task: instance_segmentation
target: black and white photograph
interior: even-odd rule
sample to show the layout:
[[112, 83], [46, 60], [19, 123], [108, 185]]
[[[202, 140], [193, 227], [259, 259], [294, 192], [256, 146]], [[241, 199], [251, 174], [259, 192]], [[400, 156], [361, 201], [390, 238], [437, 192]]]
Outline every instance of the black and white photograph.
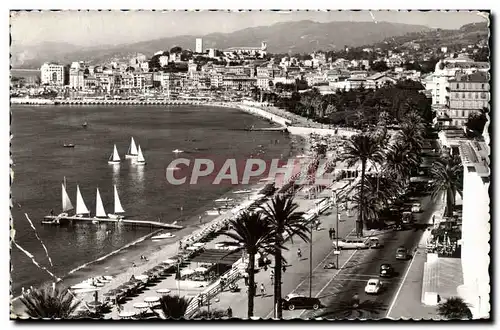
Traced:
[[177, 320], [414, 320], [488, 320], [492, 317], [490, 272], [490, 192], [491, 12], [487, 10], [334, 10], [328, 10], [134, 10], [9, 10], [10, 58], [9, 85], [10, 141], [10, 164], [10, 202], [10, 319], [170, 321]]

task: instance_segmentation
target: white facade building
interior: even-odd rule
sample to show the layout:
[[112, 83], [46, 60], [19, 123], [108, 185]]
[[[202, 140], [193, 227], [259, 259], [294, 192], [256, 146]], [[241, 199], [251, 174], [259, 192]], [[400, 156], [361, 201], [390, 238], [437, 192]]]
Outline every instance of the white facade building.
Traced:
[[457, 72], [460, 71], [467, 75], [478, 71], [489, 72], [489, 63], [485, 62], [475, 62], [468, 58], [463, 56], [459, 56], [456, 58], [449, 58], [439, 61], [436, 65], [435, 70], [430, 79], [426, 83], [426, 89], [431, 91], [432, 95], [432, 105], [445, 105], [448, 97], [449, 97], [449, 79], [454, 78]]
[[195, 52], [200, 54], [203, 53], [203, 39], [201, 38], [197, 38], [196, 41], [195, 48]]
[[486, 143], [473, 141], [460, 142], [459, 150], [464, 168], [463, 189], [463, 217], [462, 224], [461, 257], [464, 284], [457, 288], [458, 294], [469, 304], [474, 318], [490, 317], [490, 295], [491, 291], [489, 270], [490, 260], [489, 254], [490, 250], [490, 208], [489, 187], [490, 183], [489, 148]]
[[59, 64], [51, 63], [45, 63], [40, 67], [41, 75], [41, 83], [46, 84], [58, 86], [62, 86], [64, 83], [64, 66]]

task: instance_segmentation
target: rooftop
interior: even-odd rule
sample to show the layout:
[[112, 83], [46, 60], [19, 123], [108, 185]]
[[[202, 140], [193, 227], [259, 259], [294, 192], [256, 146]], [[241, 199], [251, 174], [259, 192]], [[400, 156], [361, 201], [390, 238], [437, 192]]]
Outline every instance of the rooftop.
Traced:
[[452, 82], [487, 82], [489, 81], [489, 77], [488, 73], [484, 72], [476, 72], [471, 74], [465, 75], [457, 73], [457, 75], [453, 78], [448, 81]]
[[487, 146], [485, 142], [473, 141], [466, 141], [460, 142], [459, 146], [460, 154], [462, 161], [463, 165], [467, 166], [467, 168], [470, 168], [477, 172], [479, 176], [484, 177], [488, 177], [490, 174], [489, 154]]

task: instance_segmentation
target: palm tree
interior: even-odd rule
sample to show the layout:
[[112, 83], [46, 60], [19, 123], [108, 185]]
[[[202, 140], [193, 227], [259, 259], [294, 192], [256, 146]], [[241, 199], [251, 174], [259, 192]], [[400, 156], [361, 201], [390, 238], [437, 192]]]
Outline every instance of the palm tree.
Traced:
[[192, 298], [181, 297], [177, 295], [173, 296], [165, 296], [161, 297], [160, 302], [160, 306], [164, 316], [168, 319], [172, 318], [177, 320], [185, 317], [186, 310], [191, 302]]
[[20, 301], [24, 304], [26, 314], [33, 318], [42, 319], [67, 319], [75, 317], [75, 313], [80, 304], [72, 293], [68, 289], [57, 286], [46, 285], [40, 288], [35, 288], [24, 294], [20, 297]]
[[303, 216], [303, 212], [297, 212], [298, 205], [294, 201], [292, 196], [285, 196], [277, 195], [266, 205], [262, 209], [262, 213], [272, 229], [273, 244], [275, 244], [274, 257], [275, 257], [274, 266], [274, 302], [276, 318], [281, 319], [282, 315], [281, 289], [283, 260], [282, 255], [282, 249], [286, 249], [283, 244], [284, 242], [283, 236], [286, 232], [291, 239], [296, 235], [301, 239], [307, 242], [309, 241], [309, 235], [310, 230], [304, 222]]
[[472, 319], [472, 314], [468, 304], [460, 297], [452, 297], [443, 302], [439, 304], [437, 310], [439, 315], [447, 319], [461, 319], [459, 320], [468, 319]]
[[[345, 143], [343, 152], [341, 155], [341, 159], [347, 162], [348, 167], [351, 167], [359, 162], [361, 163], [361, 183], [359, 191], [359, 203], [365, 203], [364, 198], [366, 168], [367, 162], [377, 163], [381, 163], [383, 158], [382, 150], [376, 140], [370, 134], [359, 134], [353, 136]], [[360, 205], [357, 223], [357, 236], [363, 236], [364, 216], [363, 211], [364, 207]]]
[[230, 242], [224, 242], [225, 245], [243, 247], [248, 255], [249, 259], [248, 270], [249, 279], [248, 296], [248, 318], [253, 317], [255, 290], [255, 257], [257, 253], [271, 253], [274, 251], [272, 234], [270, 224], [262, 218], [261, 213], [253, 213], [245, 211], [235, 220], [230, 220], [230, 226], [232, 230], [223, 234], [235, 240]]
[[419, 163], [416, 154], [410, 152], [402, 142], [396, 142], [395, 144], [389, 147], [385, 154], [385, 160], [384, 164], [383, 169], [389, 177], [395, 178], [399, 180], [404, 180], [408, 179], [413, 169], [417, 168]]
[[430, 189], [433, 200], [437, 200], [441, 193], [446, 193], [446, 216], [452, 216], [455, 204], [455, 199], [457, 191], [462, 197], [463, 185], [463, 168], [459, 157], [453, 157], [451, 158], [441, 158], [432, 164], [431, 171], [431, 182]]
[[197, 313], [193, 318], [198, 319], [212, 320], [213, 319], [220, 319], [227, 316], [227, 312], [221, 309], [214, 309], [209, 311], [207, 310], [202, 310]]

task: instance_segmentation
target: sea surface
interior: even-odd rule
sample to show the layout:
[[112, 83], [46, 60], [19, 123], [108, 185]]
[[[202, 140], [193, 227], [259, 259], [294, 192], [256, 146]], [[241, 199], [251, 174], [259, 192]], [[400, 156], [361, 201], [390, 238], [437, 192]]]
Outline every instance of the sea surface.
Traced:
[[[214, 207], [214, 200], [236, 189], [249, 188], [227, 184], [217, 185], [206, 182], [195, 185], [170, 185], [166, 179], [166, 167], [177, 157], [190, 158], [231, 158], [244, 159], [257, 156], [266, 159], [288, 157], [294, 150], [294, 139], [275, 131], [245, 131], [249, 127], [273, 127], [271, 123], [235, 109], [201, 106], [17, 106], [11, 108], [12, 117], [11, 130], [12, 135], [11, 148], [14, 176], [11, 188], [12, 213], [16, 242], [34, 256], [35, 260], [66, 282], [76, 283], [85, 279], [99, 267], [102, 271], [130, 267], [133, 257], [161, 248], [160, 244], [144, 238], [153, 229], [105, 224], [98, 225], [81, 223], [59, 226], [42, 225], [41, 220], [53, 209], [55, 214], [61, 213], [61, 184], [65, 177], [68, 193], [75, 208], [77, 183], [88, 208], [94, 216], [96, 190], [98, 186], [107, 213], [113, 212], [113, 185], [116, 184], [122, 204], [127, 213], [128, 218], [178, 223], [188, 227], [198, 225], [195, 215]], [[17, 296], [23, 287], [36, 286], [53, 279], [39, 268], [18, 248], [12, 247], [11, 254], [12, 295]], [[141, 147], [147, 162], [146, 166], [137, 166], [124, 159], [132, 136]], [[117, 145], [122, 161], [119, 166], [108, 165], [107, 161], [113, 149], [113, 144]], [[25, 213], [29, 215], [40, 238], [45, 244], [52, 261], [51, 265], [41, 244], [26, 218]], [[74, 143], [76, 148], [63, 148], [64, 143]], [[182, 149], [184, 153], [175, 155], [173, 149]], [[81, 127], [84, 122], [88, 123], [88, 129]]]

